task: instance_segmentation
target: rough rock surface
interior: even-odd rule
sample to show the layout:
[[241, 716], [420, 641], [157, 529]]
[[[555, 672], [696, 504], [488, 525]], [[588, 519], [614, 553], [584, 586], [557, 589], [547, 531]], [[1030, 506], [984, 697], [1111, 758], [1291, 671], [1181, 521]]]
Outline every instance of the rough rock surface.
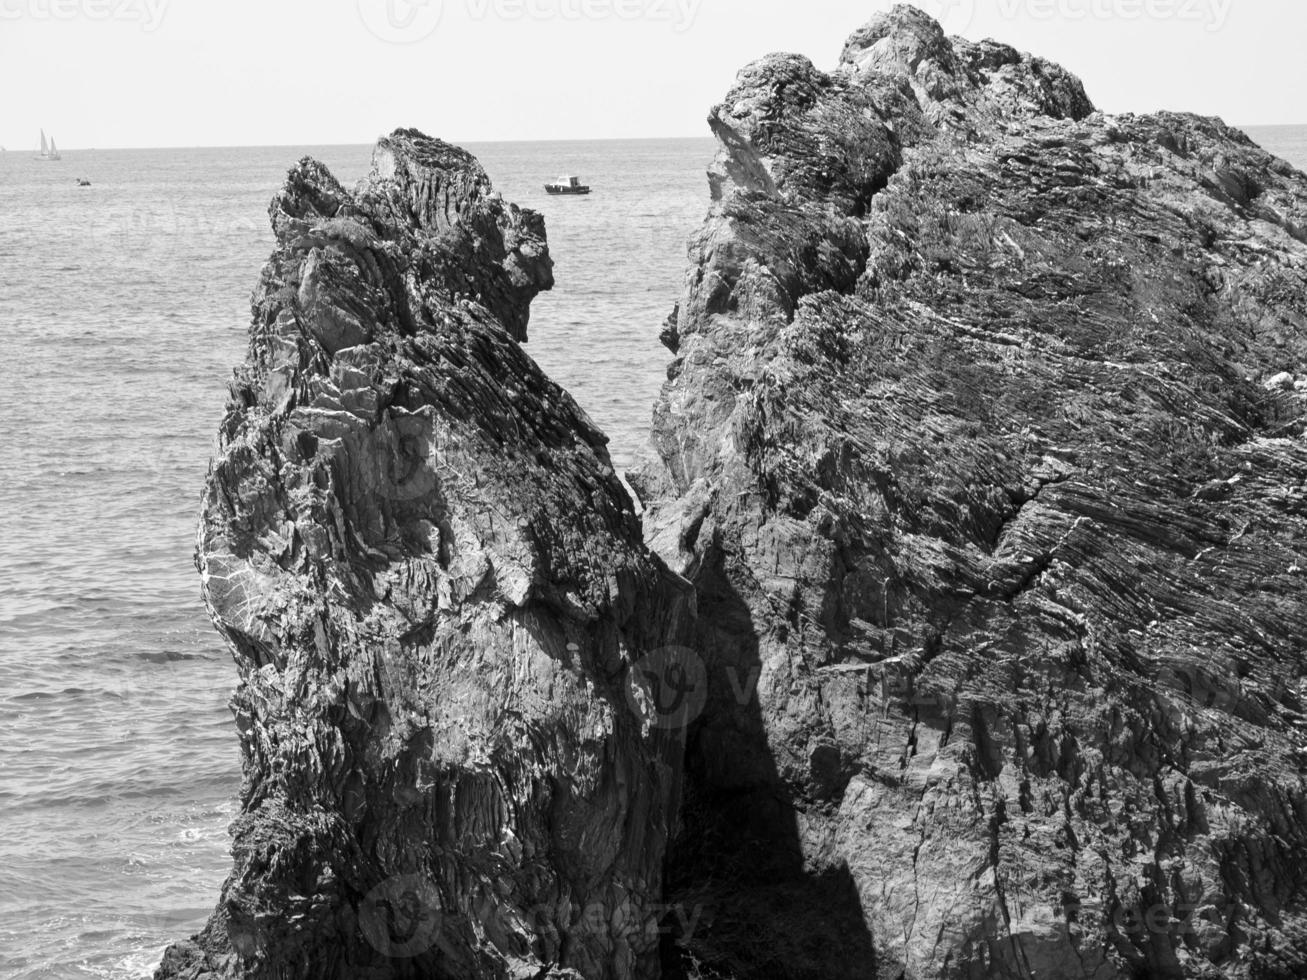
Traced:
[[206, 490], [197, 557], [212, 618], [235, 655], [242, 680], [233, 701], [245, 762], [242, 813], [233, 827], [235, 867], [204, 933], [166, 952], [159, 978], [627, 978], [659, 975], [658, 899], [682, 752], [677, 732], [649, 725], [627, 680], [639, 655], [678, 635], [692, 596], [642, 542], [640, 520], [609, 462], [604, 440], [574, 402], [521, 350], [532, 296], [553, 284], [542, 218], [499, 199], [471, 155], [414, 131], [398, 131], [377, 144], [371, 175], [351, 194], [310, 158], [293, 169], [269, 209], [277, 243], [254, 297], [249, 356], [236, 378]]
[[[914, 978], [1301, 978], [1307, 967], [1307, 178], [1218, 121], [1177, 114], [1104, 117], [1066, 71], [998, 44], [949, 39], [920, 11], [901, 7], [853, 34], [833, 72], [780, 54], [748, 66], [709, 121], [721, 145], [683, 296], [663, 335], [677, 355], [654, 417], [657, 462], [634, 481], [647, 507], [643, 528], [592, 424], [522, 351], [531, 297], [552, 282], [541, 219], [499, 200], [471, 156], [409, 130], [380, 141], [372, 175], [351, 194], [310, 159], [296, 167], [270, 209], [278, 245], [256, 292], [249, 359], [238, 374], [205, 499], [198, 554], [208, 604], [241, 669], [234, 705], [247, 767], [233, 873], [204, 933], [167, 951], [159, 978]], [[707, 693], [669, 723], [659, 684], [694, 682], [700, 663]]]
[[687, 947], [702, 976], [975, 978], [1307, 977], [1307, 441], [1307, 259], [1307, 178], [1216, 120], [1187, 115], [1103, 116], [1066, 71], [998, 44], [948, 39], [929, 16], [903, 6], [854, 34], [829, 74], [799, 56], [770, 56], [746, 68], [709, 121], [719, 141], [708, 220], [693, 242], [686, 289], [663, 337], [677, 355], [654, 417], [659, 461], [639, 480], [648, 539], [698, 591], [697, 649], [707, 663], [709, 704], [689, 732], [683, 821], [669, 861], [670, 898], [704, 910]]

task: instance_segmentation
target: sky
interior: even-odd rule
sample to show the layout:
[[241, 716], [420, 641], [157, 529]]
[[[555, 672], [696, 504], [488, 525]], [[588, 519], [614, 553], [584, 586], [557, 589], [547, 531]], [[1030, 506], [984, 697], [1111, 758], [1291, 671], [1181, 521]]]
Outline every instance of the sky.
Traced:
[[[724, 95], [739, 68], [769, 51], [807, 54], [819, 68], [833, 68], [846, 35], [890, 4], [890, 0], [832, 0], [0, 0], [0, 144], [12, 150], [36, 147], [39, 127], [57, 136], [61, 148], [368, 143], [401, 124], [455, 141], [703, 136], [707, 110]], [[1104, 111], [1192, 110], [1244, 125], [1307, 124], [1307, 4], [1299, 0], [918, 0], [954, 34], [998, 39], [1061, 63], [1081, 76], [1092, 99]]]

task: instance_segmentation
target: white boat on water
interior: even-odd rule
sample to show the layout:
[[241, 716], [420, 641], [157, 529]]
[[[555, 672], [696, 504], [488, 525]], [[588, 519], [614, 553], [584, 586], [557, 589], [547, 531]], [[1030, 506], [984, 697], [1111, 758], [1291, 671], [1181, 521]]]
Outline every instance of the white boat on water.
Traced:
[[48, 143], [43, 128], [40, 134], [41, 143], [40, 160], [56, 161], [61, 160], [61, 155], [58, 150], [52, 135]]

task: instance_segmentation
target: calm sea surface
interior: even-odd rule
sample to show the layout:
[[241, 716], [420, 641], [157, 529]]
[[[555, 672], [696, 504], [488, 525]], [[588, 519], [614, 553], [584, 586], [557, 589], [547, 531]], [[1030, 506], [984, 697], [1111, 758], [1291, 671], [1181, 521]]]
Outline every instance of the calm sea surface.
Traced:
[[[271, 245], [265, 208], [289, 164], [306, 152], [324, 160], [347, 186], [366, 173], [368, 146], [134, 151], [66, 151], [62, 163], [37, 163], [30, 152], [0, 153], [0, 369], [6, 406], [0, 429], [0, 847], [0, 978], [148, 977], [163, 946], [202, 925], [229, 865], [226, 831], [240, 782], [237, 744], [226, 703], [236, 675], [203, 610], [191, 558], [198, 503], [231, 368], [243, 358], [249, 296]], [[705, 212], [712, 141], [702, 139], [470, 145], [506, 197], [545, 212], [558, 285], [534, 303], [528, 352], [573, 393], [610, 437], [616, 466], [630, 466], [642, 445], [668, 356], [655, 337], [680, 288], [685, 241]], [[1249, 130], [1260, 142], [1307, 171], [1307, 126]], [[549, 199], [539, 185], [561, 173], [579, 173], [597, 189], [590, 198]]]

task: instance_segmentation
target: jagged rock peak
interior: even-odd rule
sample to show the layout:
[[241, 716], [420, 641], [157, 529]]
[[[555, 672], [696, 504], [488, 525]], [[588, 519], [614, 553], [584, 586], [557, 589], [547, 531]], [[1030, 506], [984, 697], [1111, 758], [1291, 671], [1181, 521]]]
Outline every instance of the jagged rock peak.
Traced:
[[398, 129], [390, 136], [380, 138], [374, 150], [368, 189], [384, 196], [389, 192], [401, 202], [415, 226], [433, 231], [443, 231], [458, 220], [460, 213], [470, 206], [485, 200], [492, 195], [491, 182], [477, 159], [461, 148], [427, 136], [414, 129]]
[[[681, 303], [661, 338], [676, 352], [682, 330], [690, 330], [708, 314], [731, 310], [792, 316], [801, 295], [821, 287], [845, 288], [862, 272], [867, 256], [859, 221], [866, 216], [872, 199], [899, 169], [907, 150], [935, 142], [961, 146], [989, 139], [1005, 128], [1030, 122], [1085, 119], [1095, 110], [1078, 79], [1056, 65], [989, 40], [978, 44], [946, 36], [938, 23], [919, 8], [900, 4], [852, 34], [834, 71], [823, 72], [804, 56], [773, 53], [742, 68], [723, 101], [711, 110], [708, 121], [720, 147], [708, 175], [713, 209], [692, 250], [707, 257], [706, 266], [692, 272]], [[743, 261], [754, 244], [789, 254], [762, 269]], [[741, 218], [758, 207], [774, 212], [774, 232]], [[746, 248], [725, 245], [738, 236]]]
[[[401, 252], [417, 252], [421, 260], [408, 268], [409, 280], [416, 269], [425, 289], [438, 286], [446, 297], [481, 304], [520, 341], [525, 341], [531, 300], [541, 291], [552, 288], [553, 278], [543, 219], [538, 213], [501, 200], [477, 159], [464, 150], [411, 129], [399, 129], [376, 143], [371, 171], [351, 196], [320, 162], [306, 158], [293, 169], [269, 207], [272, 224], [280, 246], [313, 248], [315, 238], [351, 244], [358, 249], [375, 241], [389, 243]], [[423, 295], [390, 290], [382, 303], [394, 316], [384, 321], [402, 330], [423, 329]], [[366, 283], [381, 286], [375, 275], [403, 272], [387, 260], [361, 269]], [[352, 330], [328, 344], [358, 342], [366, 335]]]
[[232, 702], [244, 760], [243, 810], [233, 825], [233, 872], [203, 933], [168, 950], [157, 976], [171, 980], [390, 980], [433, 976], [491, 980], [649, 980], [657, 975], [662, 857], [675, 815], [681, 753], [678, 740], [649, 721], [636, 664], [648, 652], [678, 641], [691, 603], [685, 584], [645, 547], [632, 504], [612, 468], [601, 432], [521, 348], [531, 298], [553, 280], [540, 216], [499, 200], [473, 156], [411, 130], [400, 130], [378, 143], [372, 174], [351, 194], [313, 159], [295, 165], [269, 210], [277, 241], [254, 295], [248, 361], [237, 371], [204, 496], [196, 556], [206, 603], [242, 678]]
[[1079, 79], [1056, 64], [993, 41], [974, 42], [946, 36], [940, 24], [919, 8], [901, 4], [879, 15], [851, 35], [841, 52], [838, 71], [848, 72], [861, 83], [889, 96], [889, 89], [896, 86], [909, 88], [921, 111], [937, 127], [967, 133], [997, 120], [1038, 114], [1054, 118], [1082, 119], [1095, 110]]
[[[721, 179], [724, 171], [742, 188], [769, 193], [783, 191], [791, 174], [773, 174], [772, 163], [799, 165], [798, 189], [839, 193], [864, 206], [869, 188], [881, 186], [896, 166], [900, 149], [941, 135], [973, 140], [982, 129], [1032, 116], [1081, 119], [1095, 111], [1079, 80], [1061, 67], [990, 40], [978, 43], [946, 37], [940, 24], [919, 8], [899, 4], [850, 35], [834, 71], [825, 73], [800, 54], [769, 54], [742, 69], [723, 102], [710, 112], [709, 124], [721, 141], [723, 157], [713, 169], [714, 196], [728, 183]], [[806, 149], [784, 140], [800, 126], [817, 139]], [[853, 180], [855, 185], [819, 188], [818, 176], [837, 183]]]

